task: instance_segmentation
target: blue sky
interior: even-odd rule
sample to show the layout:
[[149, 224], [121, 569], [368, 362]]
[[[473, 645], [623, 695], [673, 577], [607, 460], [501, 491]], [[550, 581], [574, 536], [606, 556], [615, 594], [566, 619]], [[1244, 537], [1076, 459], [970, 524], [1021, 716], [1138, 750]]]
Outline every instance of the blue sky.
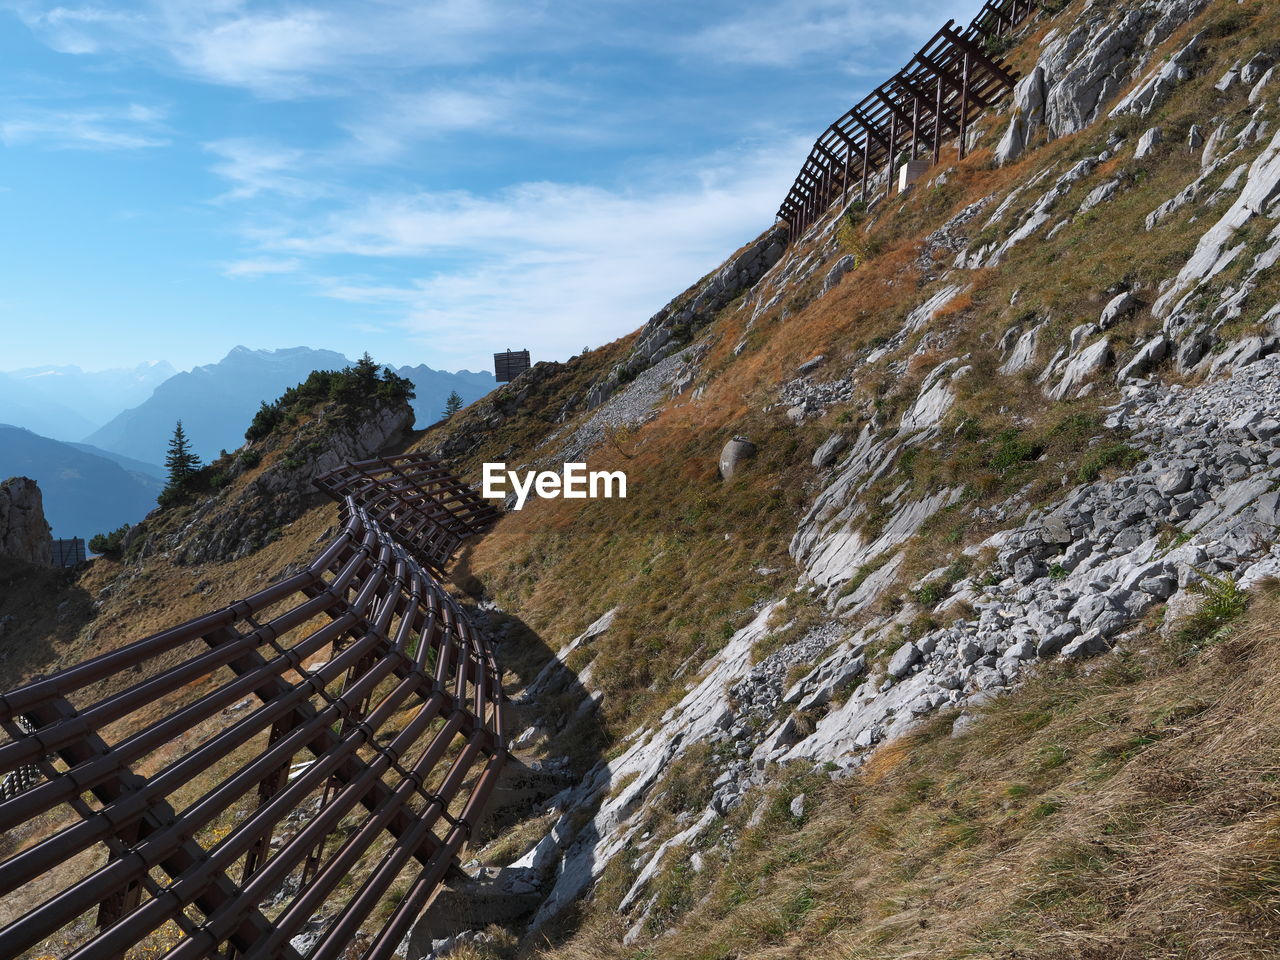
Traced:
[[536, 359], [561, 359], [626, 333], [767, 226], [815, 135], [863, 93], [894, 70], [949, 16], [963, 21], [977, 12], [978, 0], [827, 0], [622, 3], [615, 0], [466, 0], [275, 3], [177, 0], [79, 5], [0, 1], [0, 308], [7, 347], [0, 369], [69, 362], [92, 370], [165, 358], [181, 369], [218, 359], [237, 343], [257, 348], [305, 345], [451, 369], [488, 367], [493, 350], [529, 346]]

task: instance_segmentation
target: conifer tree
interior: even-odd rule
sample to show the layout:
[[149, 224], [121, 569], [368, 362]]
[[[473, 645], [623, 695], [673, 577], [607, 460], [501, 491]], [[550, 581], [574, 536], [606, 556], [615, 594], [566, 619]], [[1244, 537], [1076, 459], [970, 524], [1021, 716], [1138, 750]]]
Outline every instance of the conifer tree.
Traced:
[[183, 490], [201, 467], [200, 457], [192, 452], [180, 418], [169, 442], [169, 450], [165, 460], [165, 465], [168, 471], [168, 489], [175, 491]]
[[443, 415], [445, 419], [450, 418], [462, 408], [463, 404], [463, 400], [456, 390], [451, 392], [446, 402], [446, 406]]

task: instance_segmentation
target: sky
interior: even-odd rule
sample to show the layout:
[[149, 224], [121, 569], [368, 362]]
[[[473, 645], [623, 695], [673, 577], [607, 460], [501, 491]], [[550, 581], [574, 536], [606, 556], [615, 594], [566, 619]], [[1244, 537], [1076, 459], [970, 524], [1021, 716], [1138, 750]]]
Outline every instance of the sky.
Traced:
[[260, 349], [304, 345], [394, 363], [489, 369], [493, 351], [528, 347], [536, 359], [558, 360], [621, 337], [767, 227], [816, 135], [897, 67], [948, 18], [971, 19], [979, 0], [681, 0], [405, 0], [282, 3], [233, 0], [151, 0], [81, 4], [0, 0], [0, 327], [4, 332], [0, 370], [63, 363], [96, 370], [166, 359], [179, 369], [215, 361], [238, 344]]

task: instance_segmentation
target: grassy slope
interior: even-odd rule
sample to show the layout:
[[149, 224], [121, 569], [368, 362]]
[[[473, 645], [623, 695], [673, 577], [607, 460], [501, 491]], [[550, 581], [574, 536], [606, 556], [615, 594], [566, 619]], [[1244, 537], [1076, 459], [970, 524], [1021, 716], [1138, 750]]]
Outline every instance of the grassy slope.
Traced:
[[[909, 547], [911, 573], [924, 572], [990, 531], [968, 512], [1032, 483], [1032, 498], [1050, 496], [1079, 471], [1097, 400], [1049, 405], [1031, 382], [992, 377], [998, 334], [1031, 311], [1051, 314], [1049, 354], [1076, 324], [1097, 318], [1108, 286], [1122, 280], [1150, 283], [1173, 273], [1195, 243], [1190, 207], [1147, 235], [1140, 221], [1195, 176], [1198, 158], [1180, 148], [1188, 123], [1244, 113], [1243, 92], [1217, 95], [1211, 85], [1228, 63], [1280, 33], [1280, 16], [1270, 3], [1221, 1], [1166, 45], [1172, 50], [1193, 30], [1211, 23], [1207, 66], [1150, 121], [1165, 126], [1165, 145], [1139, 164], [1128, 151], [1077, 185], [1061, 206], [1065, 212], [1108, 176], [1123, 175], [1127, 189], [1047, 242], [1038, 237], [1014, 249], [1002, 267], [969, 275], [972, 287], [931, 330], [910, 341], [900, 357], [924, 347], [905, 368], [862, 368], [856, 400], [798, 428], [763, 408], [800, 361], [825, 352], [832, 377], [900, 326], [902, 316], [934, 289], [933, 273], [918, 263], [920, 241], [965, 205], [993, 193], [998, 198], [1042, 169], [1098, 151], [1111, 127], [1100, 126], [1033, 151], [1012, 167], [994, 171], [982, 150], [950, 171], [949, 182], [883, 204], [869, 220], [840, 228], [843, 250], [859, 252], [864, 263], [831, 294], [816, 299], [821, 270], [746, 331], [750, 311], [728, 307], [709, 328], [703, 397], [670, 406], [652, 423], [591, 456], [592, 468], [626, 468], [632, 493], [627, 501], [542, 501], [508, 517], [464, 559], [461, 582], [487, 590], [555, 648], [612, 606], [621, 607], [616, 628], [569, 664], [578, 669], [595, 658], [607, 729], [621, 734], [654, 717], [684, 689], [676, 667], [699, 663], [718, 649], [756, 599], [784, 592], [794, 576], [785, 545], [815, 491], [808, 454], [833, 428], [856, 429], [875, 413], [893, 423], [936, 358], [968, 352], [979, 375], [960, 382], [961, 396], [949, 427], [967, 425], [944, 449], [922, 451], [889, 480], [930, 491], [962, 477], [971, 486], [963, 508], [940, 516]], [[998, 706], [970, 737], [951, 741], [937, 730], [883, 752], [873, 779], [836, 786], [800, 782], [818, 804], [804, 824], [791, 824], [778, 806], [770, 817], [787, 831], [785, 844], [748, 831], [734, 866], [693, 879], [666, 876], [665, 916], [672, 923], [708, 884], [713, 892], [676, 945], [664, 940], [653, 955], [695, 955], [722, 941], [735, 956], [819, 945], [832, 956], [882, 955], [873, 939], [904, 940], [896, 955], [946, 956], [948, 950], [996, 953], [1015, 940], [1045, 955], [1083, 955], [1089, 941], [1063, 931], [1095, 891], [1104, 914], [1114, 902], [1112, 854], [1098, 862], [1053, 852], [1039, 834], [1068, 820], [1030, 815], [1026, 797], [1124, 815], [1113, 785], [1126, 783], [1128, 764], [1159, 757], [1165, 742], [1113, 760], [1109, 777], [1086, 775], [1095, 753], [1155, 723], [1142, 711], [1110, 713], [1100, 707], [1164, 684], [1194, 690], [1218, 654], [1182, 668], [1160, 651], [1103, 671], [1044, 680]], [[118, 645], [230, 601], [313, 553], [336, 514], [326, 505], [307, 513], [266, 548], [236, 563], [181, 569], [153, 557], [137, 569], [99, 560], [74, 584], [63, 585], [38, 612], [0, 638], [6, 683]], [[535, 456], [564, 405], [624, 354], [626, 339], [555, 368], [542, 386], [460, 461], [467, 472], [487, 458], [517, 463]], [[614, 876], [585, 911], [586, 932], [565, 953], [599, 950], [615, 940], [610, 898], [625, 878]], [[745, 432], [762, 446], [757, 463], [728, 485], [716, 480], [715, 461], [724, 440]], [[990, 468], [991, 455], [1007, 443], [1011, 423], [1018, 442], [1049, 448], [1050, 457]], [[484, 402], [417, 441], [429, 447], [486, 415]], [[1115, 329], [1121, 345], [1156, 326], [1145, 310]], [[1034, 893], [1070, 884], [1073, 875], [1097, 881], [1054, 904]], [[1065, 761], [1042, 770], [1038, 751], [1055, 736], [1069, 747]], [[1242, 333], [1279, 292], [1260, 288], [1239, 325]], [[1023, 858], [994, 858], [1024, 820]], [[1090, 721], [1058, 715], [1056, 702], [1098, 706]], [[1265, 644], [1241, 660], [1252, 672], [1268, 670]], [[1024, 71], [1034, 59], [1034, 37], [1011, 54]], [[87, 603], [120, 576], [91, 624]], [[1256, 807], [1227, 805], [1223, 815], [1242, 824]], [[1122, 912], [1089, 921], [1104, 936]], [[755, 879], [764, 869], [779, 880], [776, 894]], [[675, 794], [692, 807], [700, 797], [696, 785]], [[1278, 741], [1256, 726], [1259, 752]], [[1189, 816], [1175, 801], [1165, 800], [1167, 816]], [[930, 903], [928, 927], [910, 912]], [[1079, 725], [1074, 748], [1060, 725]], [[1141, 237], [1144, 257], [1133, 258], [1133, 237]], [[1050, 718], [1039, 730], [1024, 715]]]
[[[1274, 585], [1256, 597], [1247, 617], [1196, 648], [1149, 631], [1116, 655], [1085, 665], [1053, 665], [1013, 695], [988, 704], [962, 736], [952, 737], [953, 716], [940, 717], [915, 734], [881, 749], [863, 775], [833, 783], [821, 775], [792, 775], [769, 797], [763, 822], [747, 826], [754, 804], [744, 804], [722, 828], [741, 835], [727, 859], [712, 834], [703, 845], [707, 869], [695, 874], [678, 854], [661, 880], [658, 930], [676, 929], [646, 950], [619, 947], [621, 927], [603, 910], [580, 936], [552, 954], [558, 960], [661, 957], [667, 960], [751, 958], [1113, 958], [1268, 957], [1280, 955], [1280, 591]], [[793, 817], [789, 803], [805, 792], [804, 816]]]
[[[907, 578], [921, 575], [996, 529], [973, 514], [1026, 488], [1026, 506], [1054, 498], [1088, 466], [1090, 440], [1101, 432], [1096, 410], [1113, 395], [1106, 383], [1090, 400], [1048, 404], [1032, 376], [998, 377], [996, 340], [1011, 324], [1047, 317], [1040, 356], [1052, 354], [1076, 325], [1096, 319], [1116, 282], [1147, 284], [1145, 299], [1154, 299], [1153, 284], [1177, 270], [1202, 230], [1188, 225], [1198, 211], [1188, 207], [1149, 235], [1141, 224], [1147, 213], [1195, 177], [1200, 156], [1181, 147], [1189, 123], [1245, 113], [1243, 91], [1224, 97], [1211, 89], [1220, 69], [1280, 29], [1275, 9], [1255, 0], [1242, 6], [1222, 1], [1172, 37], [1160, 53], [1176, 50], [1190, 33], [1208, 24], [1207, 66], [1149, 121], [1165, 127], [1166, 141], [1153, 157], [1133, 162], [1130, 147], [1079, 183], [1059, 205], [1060, 217], [1073, 212], [1088, 191], [1115, 175], [1126, 181], [1117, 199], [1078, 219], [1049, 242], [1041, 234], [1013, 249], [1000, 267], [961, 275], [971, 286], [933, 325], [884, 362], [858, 369], [855, 400], [797, 428], [776, 411], [761, 412], [799, 363], [820, 352], [830, 359], [818, 376], [838, 376], [900, 326], [903, 315], [937, 288], [941, 266], [920, 265], [920, 241], [966, 205], [985, 196], [1002, 197], [1047, 166], [1063, 171], [1078, 158], [1098, 152], [1116, 128], [1135, 138], [1131, 121], [1106, 123], [1029, 152], [1018, 164], [996, 170], [983, 150], [949, 171], [949, 180], [880, 205], [870, 218], [840, 227], [841, 251], [861, 254], [862, 266], [827, 296], [816, 296], [826, 269], [786, 289], [781, 303], [747, 328], [752, 309], [730, 304], [701, 337], [709, 344], [700, 400], [684, 395], [649, 424], [591, 455], [591, 468], [626, 469], [631, 485], [627, 502], [541, 501], [507, 517], [468, 559], [469, 585], [482, 587], [556, 648], [614, 605], [621, 607], [616, 628], [570, 664], [579, 669], [596, 656], [610, 726], [623, 731], [658, 715], [684, 688], [670, 679], [676, 666], [714, 654], [758, 598], [784, 591], [794, 568], [785, 555], [786, 543], [813, 496], [816, 477], [805, 461], [832, 429], [856, 430], [873, 415], [892, 425], [914, 398], [925, 374], [943, 357], [967, 354], [976, 373], [958, 383], [959, 400], [942, 432], [947, 441], [914, 454], [876, 488], [869, 502], [906, 481], [919, 494], [958, 483], [968, 486], [964, 503], [935, 517], [908, 547]], [[554, 443], [536, 449], [570, 388], [611, 363], [622, 343], [568, 363], [554, 373], [541, 407], [512, 420], [466, 459], [471, 468], [484, 459], [518, 460], [555, 453]], [[762, 448], [758, 463], [730, 484], [718, 482], [714, 465], [722, 444], [738, 432], [752, 437]], [[1144, 309], [1109, 331], [1118, 354], [1159, 325]], [[1237, 326], [1246, 330], [1275, 298], [1260, 288]], [[1050, 22], [1012, 53], [1015, 63], [1027, 69]], [[1028, 190], [1005, 223], [1036, 200], [1040, 191]], [[784, 574], [759, 576], [757, 567], [782, 567]], [[1001, 130], [997, 122], [984, 140], [992, 144]], [[1134, 237], [1140, 238], [1143, 257], [1133, 257]], [[790, 255], [803, 258], [811, 250], [800, 244]], [[1077, 1], [1059, 19], [1077, 16]], [[422, 445], [440, 442], [434, 430]]]

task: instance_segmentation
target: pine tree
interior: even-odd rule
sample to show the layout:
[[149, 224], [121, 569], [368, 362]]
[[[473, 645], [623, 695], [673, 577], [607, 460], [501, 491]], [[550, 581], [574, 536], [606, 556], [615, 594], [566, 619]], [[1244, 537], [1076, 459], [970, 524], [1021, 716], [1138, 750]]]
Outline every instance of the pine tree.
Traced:
[[165, 460], [168, 476], [167, 489], [177, 492], [185, 488], [201, 466], [200, 457], [190, 450], [189, 442], [182, 425], [182, 421], [178, 420], [172, 437], [169, 442], [169, 451]]
[[463, 400], [456, 390], [451, 392], [446, 402], [446, 406], [443, 415], [445, 419], [450, 418], [462, 408], [463, 404]]

